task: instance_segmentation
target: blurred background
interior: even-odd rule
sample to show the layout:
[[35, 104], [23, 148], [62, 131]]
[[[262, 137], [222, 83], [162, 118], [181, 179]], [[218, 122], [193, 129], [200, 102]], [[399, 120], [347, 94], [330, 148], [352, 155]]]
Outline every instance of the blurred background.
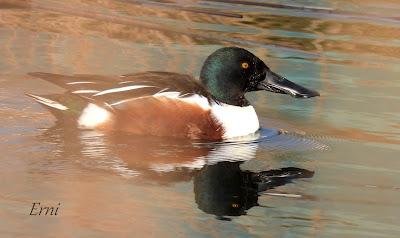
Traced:
[[[395, 0], [300, 0], [296, 1], [220, 0], [167, 0], [163, 1], [107, 0], [0, 0], [0, 181], [0, 231], [3, 237], [66, 237], [77, 236], [108, 237], [112, 236], [223, 237], [229, 236], [292, 237], [399, 237], [400, 192], [400, 2]], [[94, 132], [83, 132], [57, 124], [50, 113], [27, 97], [25, 93], [46, 94], [64, 92], [60, 88], [43, 81], [26, 76], [28, 72], [39, 71], [66, 74], [88, 74], [115, 75], [153, 70], [185, 73], [198, 77], [203, 62], [208, 55], [218, 48], [233, 45], [248, 49], [266, 62], [272, 70], [293, 81], [321, 92], [321, 97], [308, 100], [298, 100], [287, 96], [260, 92], [249, 94], [248, 98], [256, 108], [262, 127], [286, 130], [298, 134], [292, 137], [270, 136], [268, 128], [260, 133], [266, 139], [245, 144], [198, 146], [185, 142], [167, 142], [152, 138], [110, 138]], [[315, 172], [313, 176], [271, 187], [267, 192], [249, 194], [246, 171], [265, 171], [288, 167], [304, 169]], [[57, 217], [29, 216], [33, 201], [51, 205], [62, 204]], [[221, 174], [232, 175], [232, 181], [220, 179]], [[231, 186], [236, 191], [223, 189]]]

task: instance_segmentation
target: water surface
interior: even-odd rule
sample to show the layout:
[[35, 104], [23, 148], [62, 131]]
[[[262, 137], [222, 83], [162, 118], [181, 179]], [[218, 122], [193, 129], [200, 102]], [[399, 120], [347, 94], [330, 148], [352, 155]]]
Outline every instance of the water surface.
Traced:
[[[0, 144], [1, 148], [0, 171], [1, 190], [0, 217], [0, 232], [5, 237], [138, 236], [173, 237], [178, 236], [209, 237], [243, 236], [276, 237], [398, 237], [400, 207], [400, 93], [400, 3], [392, 0], [344, 1], [339, 0], [307, 1], [204, 0], [198, 1], [71, 0], [67, 1], [43, 0], [5, 0], [0, 2]], [[79, 130], [56, 121], [52, 115], [24, 94], [28, 92], [38, 94], [63, 93], [62, 89], [48, 83], [28, 76], [28, 72], [40, 71], [65, 74], [88, 74], [115, 75], [153, 70], [186, 73], [198, 77], [203, 60], [214, 50], [229, 45], [245, 47], [264, 60], [275, 71], [296, 82], [319, 91], [322, 97], [308, 100], [299, 100], [283, 95], [260, 92], [247, 95], [257, 112], [264, 129], [256, 136], [237, 142], [204, 144], [185, 141], [124, 135], [106, 135], [96, 132]], [[33, 201], [49, 205], [61, 204], [58, 216], [29, 216]], [[278, 130], [289, 132], [280, 134]]]

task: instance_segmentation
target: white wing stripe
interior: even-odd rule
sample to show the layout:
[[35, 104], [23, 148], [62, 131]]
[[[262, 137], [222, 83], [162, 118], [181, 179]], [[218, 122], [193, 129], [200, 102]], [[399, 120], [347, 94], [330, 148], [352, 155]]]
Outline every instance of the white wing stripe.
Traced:
[[160, 92], [153, 95], [155, 97], [160, 97], [162, 96], [170, 98], [178, 98], [180, 94], [180, 92], [176, 92], [174, 91], [168, 92], [168, 91], [166, 92]]
[[69, 108], [57, 102], [46, 98], [31, 94], [27, 94], [27, 95], [32, 97], [33, 98], [38, 102], [53, 108], [61, 110], [66, 110]]
[[75, 94], [80, 94], [93, 93], [97, 93], [100, 91], [96, 90], [78, 90], [71, 92]]
[[110, 106], [114, 106], [127, 102], [135, 100], [145, 98], [143, 97], [138, 97], [136, 98], [131, 98], [123, 100], [118, 101], [110, 104]]
[[[163, 96], [168, 98], [177, 100], [182, 101], [187, 103], [196, 104], [205, 110], [209, 110], [211, 107], [207, 98], [200, 95], [195, 94], [189, 97], [181, 98], [183, 97], [175, 96], [180, 93], [178, 92], [165, 92], [157, 94], [160, 95], [157, 97], [161, 97]], [[128, 102], [130, 102], [136, 100], [151, 97], [153, 96], [141, 96], [143, 97], [131, 98], [127, 99], [118, 101], [111, 104], [110, 105], [110, 106], [114, 106]], [[167, 93], [171, 93], [172, 94], [167, 94]], [[153, 97], [155, 96], [154, 94]]]
[[119, 84], [133, 83], [135, 81], [122, 81], [124, 82], [119, 82]]
[[118, 92], [126, 91], [131, 90], [142, 88], [150, 87], [154, 87], [156, 86], [140, 85], [134, 85], [130, 86], [127, 86], [118, 88], [114, 88], [102, 91], [94, 95], [94, 96], [98, 96], [102, 95], [107, 94]]

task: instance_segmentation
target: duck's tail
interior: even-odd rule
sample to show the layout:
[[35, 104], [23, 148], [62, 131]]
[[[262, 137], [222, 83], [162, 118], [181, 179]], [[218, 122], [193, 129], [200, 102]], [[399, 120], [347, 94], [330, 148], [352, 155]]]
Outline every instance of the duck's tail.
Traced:
[[27, 93], [26, 95], [32, 98], [37, 102], [44, 106], [51, 111], [55, 110], [60, 111], [64, 111], [69, 109], [68, 107], [56, 101], [52, 100], [51, 99], [36, 95]]
[[66, 121], [70, 120], [75, 121], [81, 114], [83, 110], [88, 103], [87, 101], [80, 97], [76, 95], [68, 93], [60, 94], [42, 95], [38, 95], [27, 93], [25, 94], [32, 98], [41, 105], [51, 112], [51, 114], [55, 116], [57, 120]]

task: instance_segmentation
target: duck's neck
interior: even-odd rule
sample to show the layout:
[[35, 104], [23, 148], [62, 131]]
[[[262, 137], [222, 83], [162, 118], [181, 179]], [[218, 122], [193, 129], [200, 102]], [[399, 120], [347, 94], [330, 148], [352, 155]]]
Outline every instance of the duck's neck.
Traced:
[[244, 93], [240, 90], [234, 90], [233, 88], [229, 88], [229, 89], [218, 86], [214, 86], [210, 87], [209, 85], [205, 85], [207, 89], [215, 99], [219, 102], [221, 102], [227, 105], [239, 107], [245, 107], [250, 106], [250, 105], [249, 101], [245, 98]]
[[[244, 95], [245, 91], [244, 93], [243, 89], [245, 87], [236, 81], [226, 80], [226, 78], [230, 78], [232, 76], [226, 75], [218, 77], [211, 73], [207, 71], [203, 70], [200, 77], [200, 80], [202, 84], [210, 93], [215, 99], [226, 104], [235, 106], [244, 107], [250, 105]], [[245, 80], [240, 80], [243, 81]]]

